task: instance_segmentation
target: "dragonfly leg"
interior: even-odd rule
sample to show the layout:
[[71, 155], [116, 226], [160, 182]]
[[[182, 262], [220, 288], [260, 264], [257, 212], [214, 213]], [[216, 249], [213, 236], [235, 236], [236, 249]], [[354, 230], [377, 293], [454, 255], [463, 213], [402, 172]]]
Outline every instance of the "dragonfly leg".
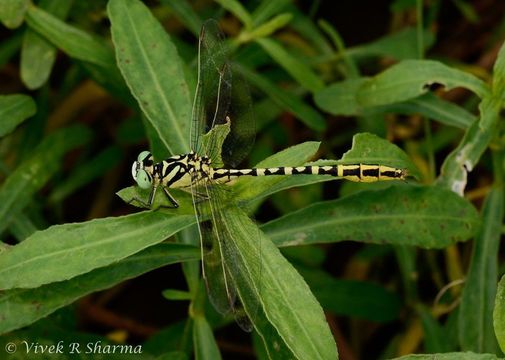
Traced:
[[173, 208], [178, 208], [179, 206], [178, 202], [172, 197], [168, 190], [164, 187], [163, 186], [163, 190], [168, 199], [172, 205], [173, 206], [164, 206], [162, 207]]
[[146, 208], [147, 208], [151, 209], [152, 207], [153, 202], [157, 187], [155, 187], [153, 186], [150, 193], [149, 197], [148, 202], [146, 202], [143, 200], [137, 197], [134, 197], [127, 202], [131, 204], [134, 201], [138, 202], [141, 205]]

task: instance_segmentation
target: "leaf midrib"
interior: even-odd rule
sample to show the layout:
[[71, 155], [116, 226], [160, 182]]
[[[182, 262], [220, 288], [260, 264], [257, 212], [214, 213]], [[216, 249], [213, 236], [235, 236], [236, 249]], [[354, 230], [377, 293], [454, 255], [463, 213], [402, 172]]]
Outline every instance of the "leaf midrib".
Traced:
[[[311, 339], [306, 329], [301, 320], [297, 315], [297, 311], [291, 311], [295, 318], [299, 328], [301, 328], [305, 335], [305, 339]], [[271, 272], [270, 267], [263, 267], [267, 269], [272, 278], [275, 282], [276, 287], [279, 289], [283, 289], [283, 287], [279, 285], [281, 284], [278, 280], [277, 282], [277, 277]], [[311, 340], [309, 340], [311, 347], [316, 353], [320, 354], [320, 358], [323, 358], [320, 353]], [[245, 234], [243, 231], [243, 227], [237, 225], [237, 229], [241, 229], [240, 230], [244, 239], [248, 238], [250, 234]], [[285, 296], [283, 291], [279, 291], [285, 303], [290, 304], [290, 301]], [[292, 352], [296, 353], [291, 347], [288, 342], [286, 342], [283, 335], [279, 331], [279, 336], [284, 339], [285, 343]], [[236, 252], [243, 258], [244, 257], [241, 251]], [[253, 282], [252, 287], [258, 291], [258, 289]], [[246, 270], [251, 278], [252, 280], [252, 277], [248, 269]], [[268, 318], [268, 313], [266, 310], [264, 315]], [[259, 229], [258, 231], [261, 237], [261, 230]], [[230, 225], [225, 223], [226, 226]], [[260, 302], [264, 305], [263, 301]], [[242, 216], [248, 216], [243, 214]], [[274, 326], [277, 330], [279, 329]]]
[[[103, 248], [103, 244], [108, 244], [115, 241], [119, 238], [121, 238], [125, 236], [124, 232], [110, 237], [105, 240], [102, 240], [90, 243], [85, 243], [81, 245], [73, 247], [42, 254], [25, 260], [17, 263], [6, 268], [0, 269], [0, 275], [6, 272], [26, 265], [34, 262], [48, 258], [54, 257], [60, 254], [64, 254], [90, 248], [99, 247]], [[142, 234], [146, 232], [146, 229], [152, 228], [159, 227], [159, 223], [155, 223], [147, 227], [139, 227], [132, 231], [127, 232], [130, 239], [132, 237], [137, 238]], [[184, 217], [190, 217], [190, 215], [181, 215]]]
[[[140, 54], [143, 59], [148, 69], [148, 73], [156, 89], [161, 96], [158, 98], [161, 98], [163, 104], [168, 111], [169, 115], [168, 117], [173, 129], [175, 129], [175, 132], [180, 140], [179, 143], [181, 144], [185, 144], [185, 140], [180, 128], [177, 125], [174, 120], [176, 117], [174, 112], [166, 97], [166, 95], [158, 81], [158, 79], [155, 75], [156, 73], [153, 68], [146, 53], [145, 52], [145, 48], [139, 38], [138, 33], [130, 13], [127, 9], [125, 12], [127, 16], [129, 23], [134, 35], [134, 39], [138, 45], [140, 50]], [[174, 151], [170, 145], [169, 145], [164, 137], [161, 137], [163, 142], [169, 151], [174, 155]], [[151, 120], [151, 122], [156, 129], [159, 135], [161, 133], [157, 122]], [[150, 112], [146, 111], [145, 113], [149, 119], [151, 117]], [[141, 102], [139, 101], [139, 102], [141, 106]]]

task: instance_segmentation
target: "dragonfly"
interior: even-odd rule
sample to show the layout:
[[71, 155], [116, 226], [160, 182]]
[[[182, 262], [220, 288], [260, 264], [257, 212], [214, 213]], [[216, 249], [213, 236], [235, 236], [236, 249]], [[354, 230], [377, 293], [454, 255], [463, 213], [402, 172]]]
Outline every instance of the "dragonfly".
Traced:
[[[172, 156], [160, 162], [155, 162], [150, 151], [142, 151], [132, 166], [132, 175], [139, 188], [151, 190], [147, 201], [136, 198], [144, 207], [152, 208], [157, 189], [161, 188], [173, 208], [179, 207], [177, 200], [170, 194], [169, 189], [180, 189], [191, 193], [194, 210], [198, 225], [202, 255], [202, 274], [210, 301], [216, 310], [222, 314], [234, 313], [237, 324], [246, 331], [251, 331], [259, 302], [256, 298], [243, 299], [244, 295], [257, 298], [258, 294], [242, 294], [238, 297], [234, 269], [237, 265], [237, 251], [232, 245], [234, 235], [227, 223], [226, 212], [222, 210], [233, 201], [227, 186], [235, 180], [242, 177], [326, 175], [357, 182], [373, 182], [381, 180], [400, 180], [406, 177], [406, 170], [379, 164], [343, 164], [323, 166], [288, 166], [265, 168], [236, 168], [246, 157], [254, 142], [255, 133], [251, 97], [246, 82], [232, 67], [224, 37], [216, 21], [211, 19], [204, 22], [199, 36], [198, 57], [198, 78], [193, 106], [190, 131], [191, 152]], [[254, 265], [261, 269], [261, 250], [258, 246], [258, 263]], [[247, 313], [244, 309], [243, 301], [248, 304]], [[227, 131], [216, 131], [221, 128]]]

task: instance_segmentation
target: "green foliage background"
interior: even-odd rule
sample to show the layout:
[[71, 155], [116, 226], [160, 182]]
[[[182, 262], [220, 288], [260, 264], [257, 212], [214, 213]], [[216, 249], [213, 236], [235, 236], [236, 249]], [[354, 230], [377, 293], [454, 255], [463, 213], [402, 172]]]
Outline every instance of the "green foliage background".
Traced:
[[[48, 345], [61, 341], [142, 344], [143, 352], [131, 358], [288, 358], [311, 359], [403, 358], [494, 359], [505, 350], [505, 338], [503, 261], [498, 255], [504, 216], [503, 172], [505, 139], [502, 113], [505, 97], [504, 3], [482, 8], [460, 0], [448, 1], [395, 0], [388, 5], [390, 31], [374, 35], [375, 40], [348, 46], [328, 10], [345, 11], [347, 4], [325, 1], [308, 3], [285, 0], [250, 1], [118, 0], [103, 1], [3, 0], [0, 4], [0, 151], [0, 334], [0, 353], [10, 341], [19, 346], [12, 358], [42, 358], [22, 351], [22, 340]], [[252, 334], [238, 333], [232, 317], [222, 318], [209, 306], [199, 272], [200, 249], [189, 195], [174, 191], [182, 206], [176, 210], [141, 211], [121, 201], [146, 194], [132, 185], [129, 169], [139, 150], [149, 147], [157, 160], [189, 150], [188, 132], [196, 75], [197, 38], [203, 20], [215, 17], [226, 34], [237, 71], [250, 83], [253, 99], [258, 141], [245, 166], [296, 166], [304, 164], [371, 163], [406, 168], [412, 176], [407, 182], [364, 184], [329, 182], [333, 178], [316, 176], [242, 179], [230, 187], [230, 198], [240, 206], [223, 211], [236, 237], [232, 246], [240, 256], [233, 269], [239, 294], [255, 293], [260, 305]], [[449, 40], [443, 29], [456, 23], [475, 34]], [[466, 57], [447, 50], [447, 44], [474, 52]], [[254, 270], [258, 244], [261, 249], [261, 272]], [[368, 27], [357, 18], [355, 29]], [[255, 305], [244, 300], [246, 312]]]

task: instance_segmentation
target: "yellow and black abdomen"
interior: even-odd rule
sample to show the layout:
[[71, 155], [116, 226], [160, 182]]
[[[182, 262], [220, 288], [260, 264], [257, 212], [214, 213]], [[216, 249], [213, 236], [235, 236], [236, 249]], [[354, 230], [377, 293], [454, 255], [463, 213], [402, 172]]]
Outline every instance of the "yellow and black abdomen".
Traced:
[[407, 174], [406, 170], [382, 165], [358, 164], [352, 164], [346, 165], [341, 164], [329, 166], [311, 166], [289, 167], [262, 168], [240, 169], [215, 169], [213, 175], [214, 180], [229, 180], [243, 176], [268, 176], [291, 175], [328, 175], [356, 182], [371, 182], [389, 180], [402, 180], [406, 178]]

